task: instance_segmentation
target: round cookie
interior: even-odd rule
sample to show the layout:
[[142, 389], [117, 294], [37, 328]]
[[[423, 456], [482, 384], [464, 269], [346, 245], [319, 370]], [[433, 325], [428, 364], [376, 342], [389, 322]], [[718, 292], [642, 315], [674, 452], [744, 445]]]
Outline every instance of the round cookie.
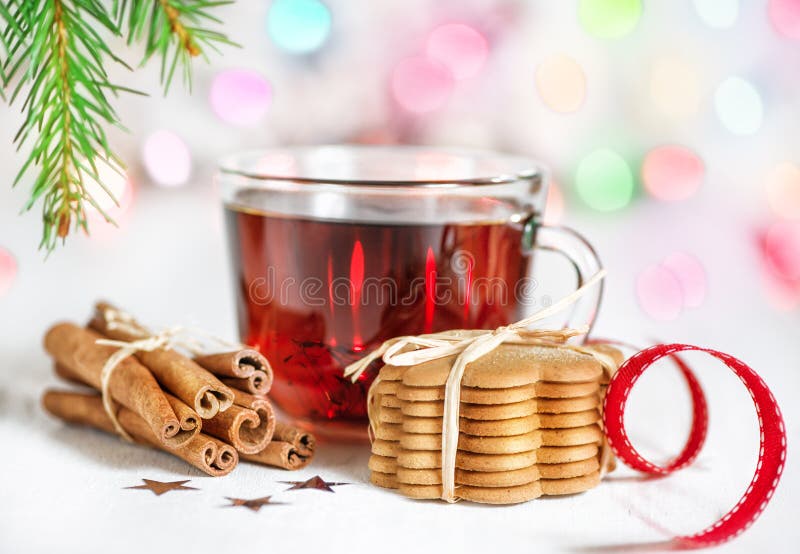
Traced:
[[382, 456], [374, 454], [370, 456], [368, 463], [368, 468], [373, 471], [392, 474], [396, 473], [397, 465], [397, 459], [395, 458]]
[[409, 366], [398, 366], [384, 365], [379, 371], [378, 375], [382, 382], [389, 381], [402, 381], [404, 374], [409, 368]]
[[[469, 435], [463, 433], [459, 435], [458, 447], [460, 451], [487, 454], [510, 454], [531, 451], [543, 446], [569, 446], [591, 444], [598, 444], [602, 439], [602, 434], [597, 424], [588, 426], [564, 430], [535, 430], [525, 434], [499, 437], [484, 437]], [[407, 450], [441, 450], [442, 440], [441, 434], [416, 434], [406, 433], [401, 436], [399, 443], [400, 448]]]
[[[539, 413], [532, 416], [502, 420], [490, 421], [482, 421], [460, 418], [459, 429], [463, 433], [475, 436], [486, 436], [497, 437], [519, 435], [528, 433], [539, 428], [541, 423]], [[438, 418], [439, 425], [437, 433], [441, 433], [442, 423], [442, 419]], [[407, 431], [405, 424], [402, 430]]]
[[565, 479], [583, 476], [598, 471], [600, 467], [598, 457], [594, 456], [583, 460], [559, 464], [538, 464], [537, 467], [541, 479]]
[[[542, 495], [542, 490], [537, 480], [523, 485], [510, 487], [497, 487], [489, 488], [465, 486], [458, 486], [455, 491], [455, 496], [461, 499], [479, 503], [496, 504], [511, 504], [524, 502], [535, 499]], [[398, 487], [398, 491], [408, 497], [418, 499], [436, 499], [441, 498], [442, 490], [441, 485], [412, 485], [400, 483]]]
[[[478, 420], [493, 420], [508, 419], [527, 416], [537, 413], [538, 400], [530, 399], [521, 402], [495, 405], [461, 404], [459, 412], [461, 417]], [[401, 410], [403, 414], [418, 417], [442, 417], [444, 410], [444, 402], [420, 402], [402, 401]]]
[[[601, 404], [597, 393], [582, 397], [548, 399], [544, 398], [529, 399], [521, 402], [493, 405], [460, 403], [459, 416], [469, 419], [485, 421], [490, 420], [502, 420], [528, 416], [538, 413], [572, 413], [596, 408]], [[401, 401], [400, 409], [404, 415], [419, 417], [442, 417], [444, 410], [444, 402], [406, 401]]]
[[[460, 415], [468, 419], [480, 420], [507, 419], [526, 416], [535, 413], [573, 413], [595, 408], [600, 404], [599, 399], [596, 394], [572, 398], [538, 398], [514, 404], [496, 405], [461, 404]], [[533, 412], [525, 411], [531, 406], [535, 407]]]
[[372, 453], [376, 455], [396, 458], [399, 450], [400, 449], [398, 441], [392, 441], [377, 439], [372, 442]]
[[[459, 428], [461, 432], [475, 436], [508, 436], [524, 434], [540, 428], [552, 429], [584, 426], [600, 421], [599, 410], [593, 409], [579, 412], [558, 414], [536, 414], [526, 417], [492, 421], [482, 421], [460, 418]], [[410, 416], [405, 416], [401, 424], [403, 432], [415, 434], [434, 434], [441, 433], [442, 425], [442, 417], [423, 418]]]
[[617, 366], [621, 366], [625, 362], [625, 357], [623, 353], [617, 348], [611, 345], [602, 343], [594, 343], [590, 346], [597, 351], [605, 354], [610, 356], [615, 362]]
[[[456, 457], [456, 467], [462, 469], [473, 471], [508, 471], [528, 467], [538, 463], [550, 464], [571, 462], [586, 459], [597, 455], [599, 449], [597, 443], [588, 445], [545, 447], [541, 447], [533, 451], [509, 454], [484, 454], [458, 451]], [[437, 450], [429, 451], [419, 451], [400, 449], [397, 456], [397, 465], [401, 467], [420, 469], [433, 469], [441, 467], [441, 452]]]
[[[602, 434], [597, 423], [593, 425], [571, 429], [547, 430], [540, 429], [521, 435], [501, 437], [483, 437], [463, 434], [459, 435], [459, 449], [470, 452], [492, 454], [498, 454], [522, 452], [535, 449], [544, 446], [571, 446], [598, 443], [602, 440]], [[406, 448], [402, 438], [401, 445]]]
[[382, 423], [377, 426], [375, 433], [375, 438], [390, 441], [399, 441], [403, 434], [402, 427], [400, 424]]
[[[476, 453], [497, 454], [505, 454], [525, 452], [539, 448], [542, 444], [542, 434], [538, 431], [534, 431], [525, 434], [505, 437], [479, 437], [460, 433], [458, 446], [459, 450]], [[411, 450], [432, 450], [441, 449], [442, 441], [442, 434], [404, 434], [400, 440], [401, 448]]]
[[537, 397], [548, 398], [569, 398], [585, 396], [592, 394], [596, 394], [599, 390], [599, 382], [595, 379], [594, 381], [573, 383], [539, 382], [534, 385]]
[[[497, 487], [516, 486], [530, 483], [540, 478], [539, 467], [535, 465], [529, 467], [516, 470], [496, 472], [481, 472], [456, 469], [455, 476], [456, 485], [465, 485], [483, 487]], [[417, 469], [398, 467], [397, 474], [397, 482], [406, 484], [429, 485], [441, 485], [441, 469]]]
[[599, 470], [583, 476], [564, 479], [543, 479], [539, 481], [544, 495], [560, 495], [573, 494], [583, 492], [596, 486], [600, 483], [600, 475]]
[[385, 407], [392, 408], [401, 408], [403, 403], [396, 395], [392, 394], [384, 394], [380, 396], [380, 405], [383, 409]]
[[[603, 372], [602, 367], [596, 359], [589, 355], [553, 347], [538, 346], [503, 343], [492, 351], [467, 365], [461, 383], [461, 387], [491, 388], [495, 389], [522, 386], [542, 381], [565, 382], [583, 382], [597, 380]], [[405, 385], [424, 387], [439, 387], [444, 386], [456, 357], [455, 355], [403, 368], [386, 366], [380, 371], [383, 379], [385, 369], [391, 368], [386, 374], [387, 379], [401, 379]]]
[[398, 483], [397, 490], [406, 497], [419, 500], [433, 500], [441, 498], [442, 490], [441, 485], [417, 485]]
[[426, 434], [441, 433], [442, 425], [442, 418], [440, 417], [423, 418], [408, 416], [403, 418], [401, 426], [403, 433], [421, 433]]
[[370, 475], [370, 482], [375, 485], [380, 487], [392, 489], [396, 489], [398, 486], [397, 478], [394, 474], [372, 471]]
[[441, 468], [405, 468], [398, 465], [396, 477], [398, 483], [417, 485], [441, 485]]
[[[456, 469], [454, 477], [457, 485], [466, 485], [476, 487], [503, 487], [524, 485], [539, 479], [566, 479], [585, 476], [598, 471], [599, 463], [596, 456], [585, 460], [560, 464], [540, 464], [516, 470], [496, 472], [484, 472]], [[441, 485], [441, 469], [415, 469], [398, 467], [396, 477], [398, 483], [422, 485]]]
[[584, 460], [593, 457], [597, 457], [600, 447], [596, 444], [584, 444], [586, 445], [568, 446], [551, 446], [541, 447], [536, 450], [537, 456], [537, 463], [546, 464], [558, 464]]
[[403, 422], [403, 415], [400, 408], [380, 407], [378, 414], [378, 419], [380, 423], [391, 423], [398, 424]]
[[371, 390], [374, 394], [386, 395], [390, 394], [392, 395], [396, 395], [402, 385], [400, 381], [393, 381], [385, 380], [381, 379], [372, 385]]
[[556, 414], [538, 414], [540, 428], [547, 429], [554, 429], [578, 427], [595, 423], [600, 421], [600, 413], [598, 408], [576, 412], [572, 412]]
[[527, 484], [509, 487], [490, 488], [466, 486], [460, 486], [456, 488], [456, 495], [460, 498], [474, 502], [492, 504], [512, 504], [524, 502], [532, 500], [542, 495], [543, 491], [539, 481], [535, 481]]
[[[527, 452], [503, 455], [477, 454], [459, 451], [456, 457], [456, 467], [479, 471], [506, 471], [528, 467], [536, 463], [537, 454], [535, 450]], [[398, 466], [409, 468], [432, 469], [441, 467], [441, 451], [417, 451], [401, 449], [398, 453], [397, 462]]]
[[552, 429], [544, 429], [540, 431], [542, 435], [542, 444], [548, 446], [570, 445], [600, 443], [604, 437], [598, 423], [574, 428]]
[[[533, 384], [501, 389], [486, 389], [465, 387], [461, 388], [460, 400], [464, 403], [483, 404], [508, 404], [538, 397], [545, 398], [566, 398], [577, 397], [597, 393], [599, 389], [599, 381], [571, 383], [538, 382]], [[399, 399], [418, 402], [423, 401], [443, 401], [445, 394], [445, 387], [414, 387], [402, 384], [397, 389], [395, 393]]]
[[[465, 470], [457, 468], [455, 474], [455, 480], [457, 484], [478, 487], [503, 487], [523, 485], [538, 480], [541, 476], [537, 465], [529, 467], [503, 472], [482, 472]], [[439, 476], [441, 479], [441, 472]]]

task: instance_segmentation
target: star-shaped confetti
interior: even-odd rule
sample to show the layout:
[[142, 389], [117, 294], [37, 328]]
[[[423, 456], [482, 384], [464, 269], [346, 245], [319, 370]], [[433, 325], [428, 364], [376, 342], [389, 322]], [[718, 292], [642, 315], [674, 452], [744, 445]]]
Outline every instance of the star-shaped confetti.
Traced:
[[232, 503], [228, 507], [245, 507], [257, 513], [263, 506], [270, 504], [271, 505], [285, 504], [286, 503], [271, 500], [271, 496], [264, 497], [253, 499], [243, 499], [227, 497], [225, 498]]
[[183, 486], [190, 481], [188, 480], [169, 482], [163, 482], [147, 479], [141, 479], [146, 484], [137, 486], [125, 487], [127, 489], [138, 489], [149, 490], [158, 496], [174, 490], [199, 490], [194, 487]]
[[317, 475], [305, 481], [280, 481], [283, 483], [293, 485], [288, 490], [313, 489], [331, 492], [335, 492], [331, 487], [346, 485], [351, 483], [337, 482], [327, 482]]

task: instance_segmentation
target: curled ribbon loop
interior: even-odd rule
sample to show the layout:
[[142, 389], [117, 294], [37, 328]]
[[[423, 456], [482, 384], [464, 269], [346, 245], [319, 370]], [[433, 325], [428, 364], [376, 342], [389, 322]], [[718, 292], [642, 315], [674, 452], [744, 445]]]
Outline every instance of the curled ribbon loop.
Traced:
[[666, 356], [679, 360], [674, 354], [683, 351], [702, 351], [720, 360], [737, 375], [752, 397], [759, 421], [760, 445], [757, 469], [747, 490], [735, 506], [724, 516], [701, 532], [692, 535], [675, 537], [676, 544], [683, 547], [702, 548], [727, 542], [745, 531], [762, 513], [775, 491], [784, 467], [786, 454], [786, 435], [783, 419], [775, 398], [761, 377], [742, 361], [718, 351], [684, 344], [669, 344], [650, 347], [635, 354], [620, 367], [609, 383], [604, 404], [604, 425], [609, 446], [623, 463], [645, 473], [665, 475], [682, 468], [691, 463], [700, 451], [706, 436], [707, 407], [698, 381], [686, 365], [679, 361], [679, 365], [689, 385], [694, 405], [692, 430], [683, 451], [667, 465], [659, 466], [643, 458], [630, 443], [624, 424], [624, 416], [627, 399], [634, 384], [651, 364]]

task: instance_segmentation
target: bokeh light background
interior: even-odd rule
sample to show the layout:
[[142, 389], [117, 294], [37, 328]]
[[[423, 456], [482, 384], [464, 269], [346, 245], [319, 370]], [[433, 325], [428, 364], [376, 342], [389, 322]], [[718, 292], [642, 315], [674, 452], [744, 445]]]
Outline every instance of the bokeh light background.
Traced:
[[[16, 217], [26, 192], [0, 188], [0, 307], [14, 305], [22, 280], [75, 263], [99, 264], [109, 277], [167, 248], [171, 256], [161, 278], [141, 276], [157, 292], [163, 285], [163, 275], [183, 271], [207, 282], [214, 306], [231, 318], [220, 214], [211, 178], [216, 158], [227, 152], [271, 145], [354, 142], [476, 146], [534, 155], [551, 168], [554, 180], [546, 221], [576, 226], [594, 241], [611, 272], [606, 310], [638, 318], [641, 328], [689, 339], [745, 303], [777, 320], [796, 322], [800, 298], [800, 0], [582, 0], [558, 2], [499, 0], [424, 0], [349, 2], [342, 0], [244, 0], [221, 10], [228, 34], [243, 46], [198, 66], [193, 94], [177, 86], [166, 99], [158, 92], [156, 67], [133, 73], [114, 70], [117, 81], [152, 92], [152, 98], [123, 97], [119, 107], [130, 132], [113, 137], [128, 166], [126, 179], [109, 172], [110, 186], [120, 194], [120, 207], [107, 204], [119, 227], [106, 226], [97, 213], [92, 238], [75, 238], [40, 269], [38, 213]], [[8, 184], [22, 160], [9, 145], [20, 116], [5, 107], [0, 114], [0, 173]]]

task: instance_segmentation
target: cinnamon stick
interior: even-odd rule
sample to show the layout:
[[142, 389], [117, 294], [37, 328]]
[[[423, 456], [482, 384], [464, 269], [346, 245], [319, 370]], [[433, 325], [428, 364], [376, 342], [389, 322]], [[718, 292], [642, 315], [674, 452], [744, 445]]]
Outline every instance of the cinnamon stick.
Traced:
[[84, 387], [93, 388], [92, 386], [76, 377], [67, 367], [60, 363], [55, 360], [52, 365], [54, 374], [61, 379], [75, 385]]
[[273, 440], [261, 451], [256, 454], [241, 454], [241, 459], [266, 465], [277, 467], [288, 470], [295, 470], [304, 468], [311, 462], [313, 453], [306, 455], [301, 454], [291, 443]]
[[166, 397], [179, 420], [181, 428], [185, 430], [197, 429], [199, 433], [202, 427], [202, 421], [197, 413], [182, 401], [173, 395], [166, 393]]
[[[171, 349], [162, 348], [152, 351], [138, 351], [135, 355], [153, 374], [163, 387], [190, 406], [204, 419], [212, 418], [219, 412], [224, 412], [232, 405], [233, 397], [231, 390], [212, 374], [190, 359]], [[123, 326], [112, 321], [111, 314], [121, 313], [108, 303], [97, 303], [95, 315], [90, 323], [90, 327], [112, 339], [130, 342], [151, 336], [151, 332], [133, 320], [126, 319]]]
[[249, 407], [245, 407], [235, 404], [225, 411], [220, 413], [204, 422], [204, 431], [230, 444], [239, 452], [245, 454], [254, 454], [264, 449], [272, 438], [276, 424], [273, 410], [269, 400], [254, 398]]
[[[180, 446], [176, 446], [160, 443], [156, 440], [146, 423], [139, 415], [124, 407], [119, 407], [117, 417], [121, 425], [137, 442], [155, 447], [175, 455], [197, 468], [212, 476], [221, 476], [230, 473], [238, 463], [238, 454], [232, 447], [214, 438], [201, 433], [196, 435], [189, 441]], [[56, 417], [68, 422], [84, 425], [105, 431], [109, 433], [116, 434], [113, 424], [104, 409], [100, 395], [50, 390], [43, 394], [42, 403], [46, 410]]]
[[251, 394], [246, 392], [239, 389], [233, 388], [234, 398], [234, 404], [247, 408], [253, 409], [253, 406], [257, 406], [263, 398]]
[[[186, 442], [194, 435], [200, 432], [202, 425], [202, 421], [196, 412], [179, 399], [168, 393], [163, 393], [178, 420], [179, 425], [182, 430], [192, 432]], [[56, 362], [53, 367], [56, 375], [67, 381], [78, 385], [91, 386], [81, 380], [76, 376], [66, 367]]]
[[316, 440], [313, 434], [288, 424], [282, 423], [277, 423], [275, 427], [275, 431], [273, 435], [273, 440], [291, 444], [299, 454], [310, 457], [313, 456]]
[[[283, 423], [276, 423], [272, 441], [262, 450], [255, 454], [241, 454], [242, 459], [254, 462], [290, 470], [300, 469], [307, 466], [312, 461], [316, 441], [313, 435], [291, 425]], [[237, 401], [247, 401], [249, 395], [242, 393], [237, 396]]]
[[[276, 422], [272, 438], [272, 442], [282, 442], [290, 444], [297, 454], [308, 457], [313, 456], [316, 440], [314, 435], [292, 425], [284, 423]], [[234, 395], [234, 404], [248, 408], [255, 409], [263, 399], [238, 389], [233, 389]]]
[[241, 390], [257, 396], [266, 396], [272, 385], [272, 377], [264, 371], [256, 370], [247, 378], [242, 378], [224, 377], [220, 378], [223, 383], [231, 388]]
[[218, 376], [245, 379], [250, 377], [254, 371], [263, 371], [266, 376], [265, 394], [271, 387], [273, 376], [273, 370], [267, 359], [258, 351], [251, 349], [244, 349], [235, 351], [194, 357], [194, 361], [204, 368]]
[[[109, 391], [112, 399], [139, 415], [157, 440], [165, 445], [176, 446], [186, 443], [199, 431], [199, 420], [195, 419], [198, 424], [195, 428], [188, 428], [179, 421], [158, 383], [149, 370], [135, 359], [130, 357], [120, 361], [109, 379]], [[70, 323], [59, 323], [50, 328], [44, 337], [44, 347], [55, 359], [57, 373], [67, 374], [69, 379], [81, 382], [99, 390], [101, 386], [101, 374], [106, 361], [117, 349], [111, 346], [97, 345], [96, 340], [102, 337], [95, 332]]]

